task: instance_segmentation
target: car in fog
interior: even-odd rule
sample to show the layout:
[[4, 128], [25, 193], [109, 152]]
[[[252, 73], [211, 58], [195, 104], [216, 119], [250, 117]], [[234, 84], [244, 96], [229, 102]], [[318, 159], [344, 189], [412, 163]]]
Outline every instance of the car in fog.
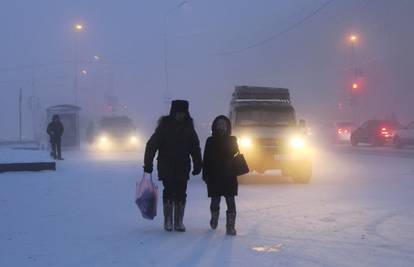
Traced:
[[245, 157], [251, 171], [255, 171], [258, 173], [263, 173], [267, 170], [278, 169], [282, 170], [282, 175], [291, 177], [295, 182], [306, 183], [310, 181], [312, 173], [312, 164], [310, 148], [306, 135], [303, 129], [304, 121], [298, 123], [296, 119], [295, 110], [291, 102], [288, 89], [250, 86], [237, 86], [232, 97], [230, 109], [230, 119], [232, 124], [233, 132], [238, 137], [239, 147], [241, 152]]
[[383, 120], [368, 120], [359, 127], [352, 132], [350, 139], [352, 146], [356, 146], [361, 143], [369, 144], [373, 146], [381, 146], [387, 143], [391, 143], [393, 139], [394, 132], [396, 127], [394, 125], [391, 121]]
[[333, 141], [334, 143], [345, 142], [350, 142], [351, 136], [352, 131], [355, 129], [355, 124], [351, 122], [348, 122], [344, 121], [342, 122], [338, 122], [334, 123], [333, 136]]
[[395, 131], [393, 142], [396, 148], [401, 148], [408, 145], [414, 145], [414, 121], [412, 122], [410, 122], [407, 126]]
[[101, 118], [97, 131], [94, 135], [92, 144], [95, 149], [102, 150], [134, 150], [138, 148], [139, 144], [139, 138], [137, 134], [136, 128], [132, 121], [129, 117], [125, 116], [106, 116]]

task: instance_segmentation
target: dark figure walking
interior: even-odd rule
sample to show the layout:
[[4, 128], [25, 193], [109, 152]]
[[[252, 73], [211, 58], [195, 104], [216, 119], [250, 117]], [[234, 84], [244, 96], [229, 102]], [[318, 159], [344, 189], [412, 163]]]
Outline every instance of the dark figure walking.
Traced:
[[57, 114], [53, 115], [52, 121], [48, 124], [47, 129], [47, 134], [49, 135], [50, 139], [52, 152], [51, 153], [54, 159], [63, 160], [62, 156], [61, 155], [61, 138], [63, 134], [64, 130], [63, 124], [61, 123], [60, 118]]
[[238, 184], [237, 177], [231, 174], [229, 163], [239, 151], [236, 137], [231, 136], [231, 125], [229, 119], [225, 116], [221, 115], [216, 118], [212, 125], [212, 136], [209, 137], [206, 142], [203, 161], [203, 180], [207, 183], [208, 195], [211, 199], [210, 209], [211, 215], [210, 225], [212, 229], [216, 229], [218, 224], [220, 205], [221, 196], [224, 196], [227, 204], [226, 221], [226, 233], [229, 235], [236, 235], [235, 225], [236, 213], [235, 196], [237, 196], [238, 190]]
[[186, 200], [187, 183], [189, 179], [189, 175], [191, 168], [190, 155], [193, 162], [193, 170], [192, 175], [197, 175], [201, 172], [202, 166], [201, 154], [198, 136], [194, 128], [193, 121], [189, 113], [189, 105], [187, 101], [183, 100], [173, 100], [171, 107], [170, 114], [160, 118], [158, 126], [146, 145], [144, 160], [144, 171], [151, 174], [153, 170], [153, 160], [157, 151], [158, 151], [157, 165], [158, 175], [164, 186], [163, 194], [164, 226], [165, 230], [170, 231], [174, 228], [177, 231], [184, 232], [185, 228], [183, 222]]

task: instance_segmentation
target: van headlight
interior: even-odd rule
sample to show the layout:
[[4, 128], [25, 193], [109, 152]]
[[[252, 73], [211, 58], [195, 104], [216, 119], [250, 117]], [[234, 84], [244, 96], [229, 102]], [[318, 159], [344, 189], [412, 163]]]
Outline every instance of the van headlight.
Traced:
[[109, 141], [107, 136], [103, 135], [99, 137], [99, 142], [103, 144], [105, 143], [109, 143], [107, 142]]
[[251, 138], [247, 137], [243, 137], [239, 139], [238, 138], [238, 143], [241, 148], [249, 148], [253, 146], [253, 143]]
[[137, 144], [138, 143], [138, 139], [137, 136], [131, 136], [130, 138], [130, 142], [134, 144]]
[[305, 140], [304, 139], [304, 138], [297, 136], [295, 136], [290, 139], [290, 143], [289, 144], [291, 148], [297, 149], [301, 149], [305, 148], [306, 144]]

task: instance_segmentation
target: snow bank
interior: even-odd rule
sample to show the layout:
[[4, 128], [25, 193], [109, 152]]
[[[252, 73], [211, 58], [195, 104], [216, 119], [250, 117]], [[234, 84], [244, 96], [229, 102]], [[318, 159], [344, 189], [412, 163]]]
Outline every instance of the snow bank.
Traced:
[[22, 163], [45, 162], [50, 162], [52, 161], [47, 151], [41, 150], [20, 149], [6, 148], [0, 148], [0, 164], [17, 163]]

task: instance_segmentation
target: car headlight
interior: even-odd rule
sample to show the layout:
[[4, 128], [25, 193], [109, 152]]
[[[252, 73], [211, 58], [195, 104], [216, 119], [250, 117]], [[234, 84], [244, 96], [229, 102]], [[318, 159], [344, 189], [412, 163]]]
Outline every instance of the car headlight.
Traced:
[[108, 138], [107, 137], [103, 135], [103, 137], [102, 135], [99, 139], [100, 143], [107, 143], [108, 142]]
[[238, 144], [243, 148], [248, 148], [252, 147], [253, 143], [251, 138], [247, 137], [243, 137], [239, 139], [238, 140]]
[[294, 148], [295, 149], [301, 149], [305, 147], [306, 143], [304, 139], [300, 137], [296, 136], [297, 137], [292, 137], [290, 140], [290, 147]]
[[130, 142], [135, 144], [136, 143], [138, 142], [138, 138], [135, 136], [131, 136], [130, 138]]

